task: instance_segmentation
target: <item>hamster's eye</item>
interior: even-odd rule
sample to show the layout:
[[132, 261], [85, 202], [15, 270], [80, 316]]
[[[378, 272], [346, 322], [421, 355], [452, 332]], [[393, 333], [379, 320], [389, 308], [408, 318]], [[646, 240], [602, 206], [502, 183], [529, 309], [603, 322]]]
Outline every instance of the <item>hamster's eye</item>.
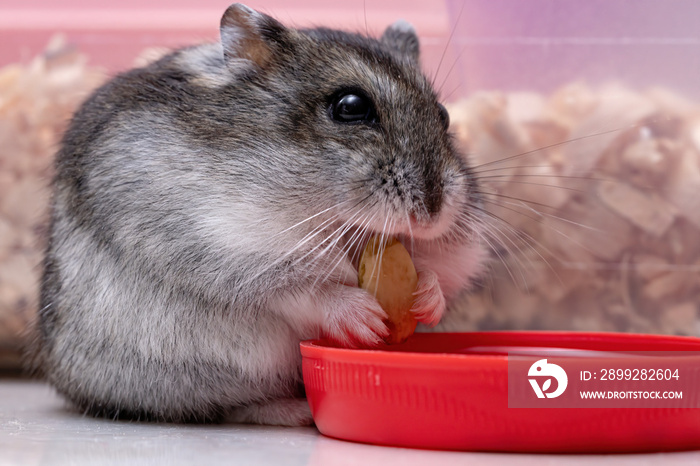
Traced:
[[449, 114], [447, 110], [444, 105], [438, 103], [438, 107], [441, 119], [443, 123], [445, 129], [446, 131], [449, 127], [450, 123], [450, 119]]
[[351, 91], [338, 94], [333, 98], [329, 107], [329, 113], [332, 119], [341, 123], [372, 123], [376, 122], [376, 115], [373, 104], [369, 98], [357, 91]]

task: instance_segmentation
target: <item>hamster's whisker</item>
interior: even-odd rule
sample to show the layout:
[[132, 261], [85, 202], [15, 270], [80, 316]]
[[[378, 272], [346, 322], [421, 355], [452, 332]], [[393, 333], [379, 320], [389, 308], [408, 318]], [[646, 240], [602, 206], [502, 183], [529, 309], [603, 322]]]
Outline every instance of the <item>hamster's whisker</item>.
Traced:
[[[530, 235], [515, 228], [510, 223], [498, 216], [490, 212], [477, 208], [496, 222], [491, 224], [482, 220], [478, 221], [484, 234], [482, 237], [498, 257], [503, 264], [514, 283], [518, 283], [506, 259], [492, 243], [488, 241], [485, 235], [489, 235], [496, 243], [501, 245], [506, 252], [508, 257], [512, 257], [518, 267], [522, 281], [521, 283], [527, 288], [527, 281], [524, 273], [525, 267], [519, 257], [527, 258], [532, 267], [532, 260], [528, 255], [524, 253], [521, 246], [516, 243], [510, 235], [521, 241], [526, 245], [556, 274], [556, 272], [549, 262], [539, 251], [536, 246], [540, 247], [551, 255], [554, 256], [547, 248]], [[506, 243], [510, 243], [517, 251], [516, 255]]]
[[[393, 218], [389, 219], [390, 215], [386, 215], [384, 226], [381, 235], [381, 240], [380, 244], [384, 246], [387, 244], [390, 238], [390, 232], [393, 231], [395, 222]], [[383, 258], [386, 247], [381, 247], [378, 262], [374, 265], [379, 267], [378, 268], [375, 275], [376, 281], [375, 289], [379, 288], [379, 282], [381, 275], [381, 270], [383, 263]]]
[[[499, 201], [502, 203], [497, 203], [494, 199], [489, 203], [505, 208], [505, 205], [509, 205], [519, 207], [534, 213], [539, 216], [554, 219], [563, 223], [567, 223], [583, 229], [598, 233], [605, 233], [603, 230], [559, 216], [534, 209], [528, 204], [538, 205], [543, 207], [554, 208], [545, 204], [540, 204], [532, 201], [528, 201], [495, 193], [486, 193], [499, 198], [510, 199], [517, 202]], [[513, 210], [513, 211], [522, 215], [521, 212]], [[545, 224], [542, 225], [551, 226]]]
[[338, 244], [343, 238], [346, 233], [353, 227], [355, 218], [362, 213], [360, 209], [353, 214], [342, 224], [333, 232], [328, 237], [333, 239], [319, 255], [320, 256], [324, 255], [326, 252], [331, 251], [337, 248]]
[[[511, 267], [506, 259], [502, 254], [499, 247], [495, 246], [498, 244], [503, 244], [501, 238], [492, 231], [491, 226], [484, 222], [480, 222], [481, 229], [477, 233], [481, 239], [485, 242], [491, 251], [497, 256], [504, 267], [507, 273], [510, 277], [513, 283], [518, 283]], [[510, 255], [509, 249], [505, 246], [502, 247], [506, 250], [506, 253]], [[489, 240], [489, 236], [494, 240], [495, 244]], [[521, 274], [522, 276], [522, 269]]]
[[[356, 240], [356, 244], [360, 244], [367, 243], [372, 234], [372, 232], [369, 226], [374, 223], [379, 214], [375, 211], [372, 216], [367, 219], [367, 221], [361, 224], [358, 229], [359, 234]], [[351, 259], [353, 263], [360, 261], [360, 257], [363, 252], [360, 248], [357, 248]], [[377, 202], [376, 201], [372, 207], [376, 206]]]
[[[540, 177], [559, 178], [586, 181], [613, 182], [617, 180], [605, 176], [606, 174], [602, 172], [592, 172], [598, 175], [603, 177], [594, 176], [570, 175], [555, 173], [548, 174], [544, 173], [505, 173], [483, 176], [485, 173], [510, 171], [520, 169], [534, 168], [535, 169], [551, 169], [552, 165], [510, 165], [508, 166], [491, 168], [484, 170], [476, 171], [472, 172], [469, 176], [473, 176], [480, 180], [504, 177]], [[467, 174], [459, 174], [458, 177], [464, 177], [468, 176]]]
[[[332, 264], [336, 264], [332, 267], [333, 271], [347, 256], [346, 245], [338, 247], [338, 245], [351, 229], [356, 228], [358, 224], [363, 225], [373, 220], [375, 218], [367, 219], [369, 213], [361, 208], [353, 212], [349, 210], [346, 215], [347, 219], [333, 232], [329, 236], [324, 242], [331, 241], [325, 248], [317, 253], [311, 263], [315, 263], [319, 261], [324, 257], [336, 250], [335, 254], [330, 262]], [[357, 235], [357, 230], [352, 236]]]
[[[388, 216], [383, 216], [385, 217], [385, 221], [383, 229], [378, 234], [375, 234], [375, 242], [378, 237], [379, 240], [379, 245], [383, 244], [384, 238], [384, 231], [386, 227], [386, 223], [388, 220]], [[380, 259], [376, 260], [373, 266], [372, 270], [369, 276], [372, 277], [376, 277], [375, 273], [377, 270], [378, 263], [381, 261], [381, 249], [380, 252]], [[368, 234], [370, 235], [368, 237], [371, 242], [372, 239], [372, 234]]]
[[[330, 263], [332, 265], [324, 275], [321, 281], [321, 273], [314, 282], [313, 286], [315, 287], [318, 281], [324, 282], [328, 280], [337, 267], [345, 261], [347, 257], [347, 252], [346, 248], [350, 248], [361, 238], [361, 232], [367, 228], [364, 226], [372, 222], [376, 216], [375, 213], [371, 218], [369, 212], [365, 212], [360, 218], [358, 222], [348, 224], [341, 237], [345, 235], [346, 231], [354, 227], [357, 228], [351, 237], [350, 241], [343, 247], [337, 249], [339, 249]], [[359, 227], [355, 227], [355, 225], [359, 225]]]
[[[483, 203], [494, 205], [522, 216], [527, 218], [541, 225], [553, 228], [553, 225], [548, 225], [543, 222], [541, 218], [544, 214], [541, 212], [534, 209], [528, 209], [538, 217], [528, 215], [520, 210], [512, 208], [506, 205], [506, 201], [502, 202], [499, 202], [495, 200], [483, 199]], [[487, 209], [483, 208], [480, 211], [490, 214], [490, 216], [498, 218], [506, 223], [510, 224], [504, 220], [497, 216], [492, 212]], [[520, 207], [525, 207], [525, 203], [517, 206]], [[557, 231], [556, 229], [553, 230]]]
[[[281, 256], [273, 261], [266, 267], [253, 274], [240, 284], [241, 287], [245, 287], [273, 269], [281, 264], [300, 249], [307, 243], [320, 234], [330, 224], [340, 216], [339, 212], [324, 221], [309, 232], [293, 246]], [[271, 239], [275, 237], [271, 235]]]
[[258, 278], [270, 270], [279, 265], [296, 253], [307, 243], [320, 234], [341, 215], [339, 214], [335, 214], [324, 221], [309, 232], [301, 239], [281, 256], [252, 278]]
[[556, 210], [557, 208], [551, 205], [519, 198], [496, 192], [487, 191], [480, 190], [474, 192], [483, 196], [481, 197], [487, 198], [494, 197], [492, 198], [505, 199], [515, 201], [518, 203], [524, 203], [544, 208]]
[[370, 34], [369, 33], [368, 26], [367, 17], [366, 0], [363, 0], [363, 10], [365, 29], [365, 33], [368, 38]]
[[[352, 264], [359, 260], [359, 256], [363, 251], [359, 250], [359, 248], [355, 248], [355, 246], [362, 243], [365, 239], [367, 234], [368, 226], [376, 219], [377, 215], [376, 213], [372, 214], [370, 212], [366, 212], [354, 226], [355, 230], [344, 246], [339, 250], [337, 257], [337, 261], [342, 261], [346, 256]], [[354, 253], [350, 257], [349, 252], [354, 249]]]
[[[344, 211], [337, 212], [331, 217], [323, 221], [320, 225], [315, 228], [304, 237], [301, 241], [304, 241], [307, 237], [313, 233], [312, 237], [316, 236], [319, 233], [329, 225], [339, 218], [344, 212], [350, 212], [362, 202], [362, 200], [355, 204], [355, 205]], [[336, 209], [342, 206], [344, 206], [350, 203], [350, 201], [343, 201], [329, 208], [325, 209], [321, 212], [303, 221], [298, 223], [295, 227], [332, 209]], [[288, 228], [288, 229], [284, 231], [288, 231], [292, 228]]]
[[[385, 215], [385, 219], [383, 227], [380, 233], [380, 240], [379, 244], [382, 246], [379, 250], [379, 256], [378, 260], [374, 264], [372, 272], [370, 276], [372, 276], [376, 278], [375, 286], [378, 286], [379, 278], [381, 271], [381, 264], [383, 259], [384, 249], [384, 245], [386, 244], [388, 235], [387, 230], [388, 225], [389, 227], [389, 215]], [[379, 269], [376, 268], [379, 267]]]
[[[518, 250], [522, 255], [522, 251], [506, 233], [510, 233], [517, 239], [527, 245], [546, 263], [547, 261], [535, 246], [542, 249], [550, 255], [554, 257], [556, 255], [535, 238], [529, 234], [516, 228], [504, 219], [492, 213], [488, 213], [491, 218], [502, 225], [506, 231], [494, 230], [500, 233], [500, 239], [505, 238], [518, 249]], [[498, 226], [498, 224], [490, 225], [482, 220], [480, 220], [482, 228], [486, 229], [490, 228], [494, 228]], [[499, 237], [492, 236], [496, 239]]]
[[446, 54], [452, 42], [452, 40], [459, 24], [464, 8], [464, 3], [462, 3], [460, 10], [454, 23], [451, 29], [449, 36], [435, 72], [431, 80], [431, 87], [435, 88], [435, 83]]
[[[439, 95], [440, 94], [450, 75], [456, 66], [459, 62], [466, 48], [462, 47], [459, 52], [453, 63], [449, 69], [444, 77], [442, 82], [437, 91]], [[461, 87], [461, 83], [447, 95], [442, 99], [447, 102], [451, 96], [455, 91]]]
[[408, 236], [410, 241], [411, 254], [413, 254], [415, 250], [415, 247], [413, 234], [411, 224], [410, 215], [408, 211], [406, 211], [405, 214], [408, 232], [409, 232]]
[[551, 165], [543, 164], [538, 165], [516, 165], [500, 167], [490, 168], [483, 170], [473, 170], [467, 174], [461, 173], [457, 176], [463, 177], [468, 176], [478, 176], [479, 179], [482, 179], [481, 175], [484, 173], [495, 172], [499, 172], [507, 170], [521, 169], [528, 168], [548, 169], [553, 167]]
[[[342, 236], [343, 228], [360, 212], [355, 212], [350, 218], [329, 234], [310, 250], [300, 257], [296, 259], [293, 264], [297, 265], [306, 258], [312, 254], [316, 253], [315, 257], [310, 261], [309, 265], [313, 265], [324, 256], [328, 251], [334, 247]], [[330, 243], [322, 249], [321, 249], [326, 243]]]
[[[353, 246], [355, 242], [353, 238], [359, 237], [358, 232], [360, 230], [356, 230], [348, 241], [348, 243], [338, 249], [331, 262], [332, 267], [325, 273], [321, 282], [327, 281], [338, 266], [348, 257], [347, 254], [348, 250]], [[361, 226], [367, 219], [370, 213], [364, 213], [360, 218], [358, 222]], [[348, 223], [340, 237], [341, 239], [349, 229], [353, 228], [355, 224]], [[314, 283], [314, 287], [321, 276], [319, 275]]]
[[599, 132], [586, 135], [554, 143], [524, 152], [505, 157], [500, 159], [487, 162], [473, 166], [472, 169], [474, 173], [478, 173], [479, 168], [500, 164], [518, 158], [533, 154], [541, 151], [584, 140], [626, 130], [639, 125], [632, 125]]
[[[372, 196], [371, 192], [370, 194], [359, 200], [349, 209], [347, 209], [345, 216], [349, 218], [334, 232], [329, 235], [322, 243], [329, 240], [333, 236], [337, 236], [333, 243], [317, 254], [315, 258], [311, 261], [311, 265], [317, 263], [327, 252], [332, 250], [337, 247], [338, 242], [346, 235], [347, 231], [359, 224], [361, 227], [353, 234], [353, 238], [359, 232], [366, 230], [368, 225], [373, 222], [377, 215], [376, 213], [370, 218], [366, 218], [369, 214], [367, 211], [371, 212], [378, 202], [376, 200], [369, 206], [362, 205]], [[338, 261], [329, 274], [339, 265], [347, 254], [347, 252], [342, 246], [332, 262]], [[367, 212], [357, 221], [353, 221], [357, 215], [362, 213], [363, 211]], [[351, 212], [361, 206], [363, 206], [354, 213]], [[319, 280], [317, 279], [314, 283], [314, 287]]]
[[[355, 230], [345, 246], [346, 254], [353, 250], [355, 245], [360, 243], [367, 233], [367, 226], [376, 218], [377, 214], [375, 213], [370, 216], [370, 212], [367, 212], [358, 223]], [[358, 249], [357, 248], [354, 252], [352, 256], [348, 256], [351, 262], [354, 263], [358, 257], [363, 252]]]
[[[508, 266], [500, 258], [495, 252], [496, 250], [495, 245], [490, 242], [491, 238], [483, 231], [475, 231], [475, 241], [478, 241], [481, 248], [485, 251], [493, 251], [494, 256], [499, 258], [500, 264], [502, 264], [506, 271], [508, 270]], [[483, 273], [473, 278], [473, 284], [488, 289], [492, 289], [495, 284], [495, 273]], [[485, 269], [493, 271], [493, 264], [488, 260], [485, 265]], [[475, 223], [476, 227], [483, 225], [481, 220]]]
[[321, 215], [331, 210], [336, 209], [346, 203], [348, 201], [344, 201], [332, 206], [327, 208], [285, 229], [275, 234], [270, 238], [275, 238], [279, 236], [283, 235], [288, 232]]
[[500, 182], [506, 182], [510, 184], [528, 185], [559, 189], [583, 194], [587, 192], [586, 190], [566, 186], [554, 185], [543, 183], [513, 180], [504, 180]]
[[335, 214], [334, 216], [330, 217], [313, 229], [308, 233], [291, 248], [282, 258], [285, 259], [294, 253], [307, 243], [320, 234], [330, 225], [336, 220], [340, 217], [340, 214]]
[[[503, 182], [510, 182], [510, 178], [544, 178], [561, 179], [581, 181], [592, 182], [592, 181], [605, 182], [613, 182], [616, 180], [587, 176], [582, 176], [555, 174], [539, 174], [517, 173], [515, 174], [502, 174], [482, 176], [479, 174], [478, 179], [481, 181], [486, 180], [490, 183]], [[506, 168], [510, 170], [510, 167]], [[519, 168], [518, 166], [513, 168]]]
[[453, 94], [459, 90], [462, 86], [462, 85], [463, 84], [459, 83], [447, 94], [441, 99], [444, 101], [449, 101]]
[[[518, 239], [528, 245], [536, 253], [559, 280], [559, 275], [546, 258], [540, 253], [540, 249], [552, 257], [558, 256], [543, 244], [531, 235], [516, 228], [507, 221], [494, 213], [482, 207], [475, 206], [474, 208], [488, 216], [497, 222], [495, 225], [501, 224], [508, 233], [512, 234]], [[572, 239], [551, 225], [544, 224], [544, 222], [539, 222], [554, 230], [554, 231], [570, 240]], [[525, 208], [540, 216], [547, 215], [534, 209], [524, 205], [519, 206]], [[482, 226], [485, 230], [491, 227], [481, 219]], [[506, 238], [510, 240], [509, 236], [501, 232], [500, 238]], [[513, 209], [507, 209], [524, 216], [520, 211]], [[566, 219], [561, 219], [555, 216], [551, 215], [552, 218], [564, 221], [569, 221]], [[585, 248], [577, 242], [573, 241], [581, 247]], [[522, 255], [522, 250], [518, 249]], [[499, 243], [503, 244], [502, 239]], [[498, 237], [494, 236], [497, 241]]]

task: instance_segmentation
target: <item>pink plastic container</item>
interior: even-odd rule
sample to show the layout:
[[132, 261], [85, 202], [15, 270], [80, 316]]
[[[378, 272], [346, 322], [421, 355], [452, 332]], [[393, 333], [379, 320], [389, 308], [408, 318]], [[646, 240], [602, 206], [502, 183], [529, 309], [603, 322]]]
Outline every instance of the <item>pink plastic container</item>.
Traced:
[[[56, 2], [45, 0], [6, 0], [0, 6], [0, 65], [18, 61], [26, 62], [42, 51], [52, 36], [60, 32], [82, 52], [88, 54], [90, 63], [114, 72], [131, 67], [135, 57], [147, 47], [163, 47], [174, 48], [218, 39], [219, 19], [232, 0], [157, 0], [146, 2], [135, 0], [115, 2], [104, 0], [89, 1], [71, 0]], [[397, 1], [388, 0], [341, 2], [329, 2], [321, 0], [249, 0], [242, 3], [271, 15], [287, 25], [301, 27], [323, 26], [334, 27], [380, 35], [384, 28], [398, 19], [404, 19], [412, 23], [423, 39], [423, 56], [426, 69], [433, 72], [447, 46], [448, 17], [445, 1], [427, 2], [421, 0]], [[452, 82], [456, 83], [456, 72]]]
[[663, 85], [698, 98], [700, 94], [700, 4], [693, 0], [615, 0], [560, 1], [556, 0], [493, 0], [447, 0], [451, 24], [455, 29], [452, 45], [460, 56], [459, 66], [464, 93], [482, 89], [551, 91], [557, 87], [573, 81], [585, 80], [595, 83], [617, 80], [633, 86]]

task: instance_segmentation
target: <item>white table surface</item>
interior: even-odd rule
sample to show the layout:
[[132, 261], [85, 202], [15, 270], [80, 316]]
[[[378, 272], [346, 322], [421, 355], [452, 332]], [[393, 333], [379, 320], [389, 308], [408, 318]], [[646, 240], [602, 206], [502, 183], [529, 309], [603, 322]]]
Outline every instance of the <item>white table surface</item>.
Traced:
[[24, 380], [0, 379], [0, 465], [109, 465], [116, 464], [139, 465], [311, 465], [315, 466], [464, 465], [527, 465], [538, 466], [561, 465], [700, 465], [700, 452], [689, 452], [636, 455], [532, 455], [446, 452], [372, 446], [336, 440], [321, 436], [315, 428], [284, 428], [243, 425], [181, 425], [112, 421], [84, 417], [66, 408], [65, 403], [45, 384]]

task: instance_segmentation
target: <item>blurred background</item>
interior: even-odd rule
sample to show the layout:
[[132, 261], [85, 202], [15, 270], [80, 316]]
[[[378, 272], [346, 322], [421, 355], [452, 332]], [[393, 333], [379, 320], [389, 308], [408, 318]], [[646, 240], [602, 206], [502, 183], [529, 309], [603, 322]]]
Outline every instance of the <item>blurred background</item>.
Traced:
[[[247, 4], [293, 27], [330, 26], [377, 36], [399, 17], [413, 23], [422, 40], [422, 65], [450, 110], [454, 136], [479, 177], [489, 226], [482, 240], [494, 253], [488, 273], [457, 302], [438, 330], [515, 329], [595, 330], [700, 335], [700, 106], [700, 2], [689, 0], [406, 0], [349, 0], [339, 1], [250, 0]], [[80, 1], [4, 0], [0, 4], [0, 369], [18, 369], [20, 349], [28, 339], [27, 329], [36, 312], [53, 155], [72, 112], [92, 90], [118, 71], [145, 64], [173, 48], [218, 39], [218, 22], [229, 0]]]

